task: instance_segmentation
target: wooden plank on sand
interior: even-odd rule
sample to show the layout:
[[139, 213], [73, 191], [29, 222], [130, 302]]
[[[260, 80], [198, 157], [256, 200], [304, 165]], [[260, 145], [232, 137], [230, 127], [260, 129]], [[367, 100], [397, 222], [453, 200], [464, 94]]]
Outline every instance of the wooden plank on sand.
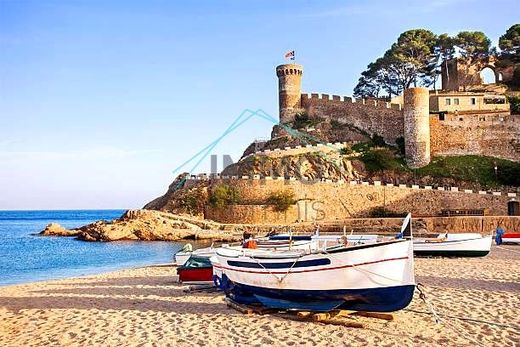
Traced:
[[376, 312], [366, 312], [358, 311], [360, 312], [355, 312], [354, 315], [365, 317], [374, 318], [390, 321], [394, 320], [394, 315], [392, 314]]

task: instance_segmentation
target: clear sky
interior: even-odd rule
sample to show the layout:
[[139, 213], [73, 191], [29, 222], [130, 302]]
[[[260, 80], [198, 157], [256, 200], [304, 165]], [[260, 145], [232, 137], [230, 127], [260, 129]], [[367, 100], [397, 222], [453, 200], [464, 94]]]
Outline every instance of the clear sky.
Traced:
[[[174, 177], [171, 171], [221, 134], [245, 108], [262, 109], [277, 118], [277, 85], [274, 67], [283, 62], [284, 51], [296, 50], [297, 62], [304, 65], [303, 90], [350, 95], [361, 71], [386, 50], [402, 31], [415, 28], [427, 28], [437, 33], [482, 30], [495, 42], [513, 24], [520, 21], [520, 4], [517, 0], [345, 1], [132, 1], [88, 0], [82, 1], [0, 0], [0, 209], [135, 208], [164, 193]], [[236, 161], [251, 139], [269, 137], [272, 124], [260, 119], [252, 119], [214, 149], [213, 154], [230, 154]], [[197, 171], [208, 171], [210, 162], [207, 158]]]

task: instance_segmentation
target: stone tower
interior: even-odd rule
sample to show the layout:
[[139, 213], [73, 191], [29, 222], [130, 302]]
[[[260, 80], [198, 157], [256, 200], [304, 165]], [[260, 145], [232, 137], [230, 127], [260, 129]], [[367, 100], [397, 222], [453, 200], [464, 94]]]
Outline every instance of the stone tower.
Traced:
[[415, 88], [409, 88], [404, 91], [404, 127], [405, 155], [408, 166], [412, 168], [419, 168], [427, 165], [430, 161], [430, 136], [429, 113], [429, 92], [428, 88], [419, 87]]
[[284, 64], [276, 67], [276, 72], [279, 82], [279, 115], [280, 123], [292, 122], [294, 119], [295, 112], [300, 108], [301, 102], [301, 79], [303, 72], [303, 66], [296, 64]]

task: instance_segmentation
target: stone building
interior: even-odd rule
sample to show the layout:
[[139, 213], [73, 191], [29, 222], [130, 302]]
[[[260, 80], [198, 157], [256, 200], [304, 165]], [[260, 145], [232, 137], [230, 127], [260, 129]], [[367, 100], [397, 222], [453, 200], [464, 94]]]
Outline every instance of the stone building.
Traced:
[[459, 58], [452, 59], [442, 64], [441, 69], [441, 75], [442, 89], [452, 91], [461, 91], [471, 89], [475, 87], [481, 87], [484, 83], [481, 74], [482, 70], [488, 68], [493, 71], [495, 83], [504, 83], [512, 81], [514, 77], [515, 65], [513, 64], [501, 65], [496, 57], [492, 56], [488, 56], [471, 63], [467, 63], [463, 60]]
[[388, 144], [394, 144], [400, 139], [404, 139], [407, 163], [410, 167], [415, 168], [427, 165], [431, 157], [437, 155], [481, 155], [492, 156], [520, 162], [520, 115], [511, 115], [508, 103], [504, 96], [496, 93], [476, 93], [455, 91], [431, 92], [424, 88], [411, 88], [405, 91], [402, 103], [392, 103], [377, 99], [355, 99], [345, 96], [313, 93], [307, 94], [301, 92], [301, 81], [303, 74], [303, 66], [295, 64], [285, 64], [277, 67], [276, 72], [279, 82], [279, 115], [281, 123], [292, 123], [297, 113], [305, 112], [308, 117], [339, 124], [346, 124], [367, 134], [381, 136]]

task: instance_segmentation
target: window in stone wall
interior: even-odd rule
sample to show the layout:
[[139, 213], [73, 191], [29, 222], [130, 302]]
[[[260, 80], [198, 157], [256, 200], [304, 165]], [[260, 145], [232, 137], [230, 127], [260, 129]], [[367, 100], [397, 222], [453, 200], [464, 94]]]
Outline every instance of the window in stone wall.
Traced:
[[444, 121], [445, 119], [445, 114], [443, 113], [439, 113], [439, 119], [440, 121]]
[[476, 105], [476, 98], [472, 97], [471, 100], [471, 105]]
[[451, 105], [451, 99], [450, 98], [446, 98], [445, 101], [445, 105]]
[[481, 116], [480, 118], [479, 116], [479, 121], [485, 121], [485, 119], [486, 121], [485, 116]]
[[459, 105], [459, 98], [454, 98], [454, 105]]
[[459, 121], [463, 121], [464, 120], [463, 117], [459, 117]]

